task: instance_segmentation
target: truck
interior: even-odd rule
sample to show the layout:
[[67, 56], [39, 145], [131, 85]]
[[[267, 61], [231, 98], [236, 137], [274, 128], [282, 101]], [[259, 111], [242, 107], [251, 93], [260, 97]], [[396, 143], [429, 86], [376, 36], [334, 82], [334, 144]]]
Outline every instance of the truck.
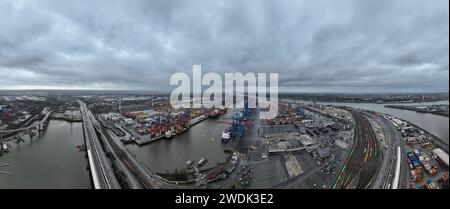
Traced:
[[426, 184], [423, 186], [425, 190], [426, 189], [439, 189], [439, 186], [436, 184], [430, 179], [431, 180], [428, 180]]

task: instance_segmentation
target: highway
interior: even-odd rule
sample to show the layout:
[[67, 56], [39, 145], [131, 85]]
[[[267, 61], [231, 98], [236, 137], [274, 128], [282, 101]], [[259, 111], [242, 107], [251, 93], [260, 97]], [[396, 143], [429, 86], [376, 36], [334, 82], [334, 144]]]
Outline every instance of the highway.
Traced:
[[85, 140], [86, 150], [88, 156], [89, 166], [94, 188], [97, 189], [119, 189], [121, 188], [116, 178], [109, 159], [107, 157], [101, 145], [93, 124], [99, 125], [91, 121], [95, 121], [95, 119], [91, 112], [88, 110], [85, 103], [79, 100], [77, 100], [80, 106], [81, 115], [83, 120], [83, 131]]
[[377, 142], [375, 134], [371, 125], [367, 118], [357, 111], [349, 110], [351, 113], [355, 121], [355, 141], [351, 152], [339, 174], [332, 188], [339, 189], [369, 189], [373, 183], [373, 180], [377, 171], [381, 160], [379, 144]]
[[[45, 116], [38, 124], [34, 124], [29, 126], [24, 127], [15, 129], [1, 130], [0, 129], [0, 133], [6, 133], [22, 131], [38, 126], [45, 123], [53, 111], [49, 111], [49, 109], [48, 108], [44, 108], [42, 112], [42, 114], [45, 114]], [[37, 117], [40, 115], [36, 115], [32, 120]]]
[[[405, 153], [406, 147], [405, 143], [403, 141], [403, 137], [402, 137], [400, 132], [397, 128], [391, 121], [384, 119], [383, 120], [388, 124], [386, 124], [389, 131], [389, 132], [393, 133], [395, 137], [397, 140], [394, 141], [394, 145], [397, 146], [397, 150], [395, 154], [396, 155], [398, 156], [400, 154], [400, 166], [395, 170], [399, 169], [400, 174], [399, 179], [398, 188], [406, 189], [408, 185], [408, 175], [410, 170], [406, 162], [407, 162], [407, 157]], [[399, 148], [401, 152], [399, 153], [398, 154], [398, 150]], [[396, 160], [399, 160], [397, 157], [396, 156]]]
[[397, 159], [399, 143], [402, 139], [400, 132], [397, 129], [390, 121], [385, 119], [382, 117], [373, 117], [380, 126], [384, 134], [384, 141], [383, 145], [389, 147], [381, 149], [382, 157], [382, 162], [378, 174], [378, 176], [374, 184], [374, 189], [392, 189], [395, 175], [395, 173], [397, 170]]
[[[407, 187], [408, 179], [407, 175], [409, 171], [409, 169], [406, 163], [406, 155], [402, 155], [402, 150], [405, 150], [403, 139], [400, 132], [397, 128], [398, 127], [394, 126], [392, 122], [383, 118], [378, 119], [382, 121], [382, 125], [384, 130], [388, 132], [392, 139], [393, 139], [392, 154], [394, 156], [391, 163], [392, 167], [390, 173], [390, 178], [386, 181], [394, 181], [395, 173], [398, 169], [400, 173], [398, 186], [397, 184], [396, 187], [401, 188], [405, 188]], [[400, 160], [401, 162], [398, 168], [397, 165], [397, 161]], [[385, 184], [385, 188], [389, 188], [387, 184]], [[392, 189], [394, 185], [392, 183], [391, 187]], [[399, 154], [400, 155], [400, 159], [398, 159]], [[400, 153], [397, 151], [400, 150]]]
[[[106, 135], [110, 142], [114, 151], [117, 155], [116, 161], [118, 160], [122, 161], [124, 166], [128, 169], [132, 176], [133, 180], [139, 184], [139, 188], [148, 189], [168, 188], [177, 189], [183, 188], [186, 189], [192, 187], [173, 184], [159, 176], [150, 170], [129, 151], [120, 141], [121, 138], [112, 133], [112, 131], [106, 131]], [[126, 133], [126, 137], [130, 137], [127, 131], [118, 125], [114, 124], [115, 127], [120, 129]]]

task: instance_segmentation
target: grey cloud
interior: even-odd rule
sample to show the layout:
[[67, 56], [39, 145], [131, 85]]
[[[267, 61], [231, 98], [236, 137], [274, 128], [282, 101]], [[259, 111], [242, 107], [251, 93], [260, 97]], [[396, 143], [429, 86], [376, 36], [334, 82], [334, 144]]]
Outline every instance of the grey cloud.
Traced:
[[418, 91], [423, 92], [448, 91], [449, 24], [448, 0], [436, 0], [432, 3], [418, 0], [380, 1], [363, 0], [275, 1], [152, 1], [138, 0], [134, 1], [108, 0], [91, 1], [69, 0], [64, 1], [52, 0], [21, 1], [8, 0], [0, 2], [0, 24], [2, 28], [0, 35], [0, 89], [23, 88], [75, 88], [168, 90], [170, 74], [181, 71], [191, 72], [192, 64], [202, 64], [204, 71], [225, 72], [235, 71], [248, 72], [279, 72], [281, 89], [289, 91], [320, 91], [391, 92]]

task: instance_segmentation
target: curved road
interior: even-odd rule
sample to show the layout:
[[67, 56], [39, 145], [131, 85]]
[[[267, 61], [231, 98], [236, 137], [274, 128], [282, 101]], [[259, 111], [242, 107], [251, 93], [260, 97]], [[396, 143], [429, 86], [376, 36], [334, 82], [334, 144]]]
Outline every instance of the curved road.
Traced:
[[339, 189], [366, 189], [370, 188], [381, 159], [379, 146], [376, 140], [376, 137], [371, 125], [367, 118], [357, 111], [349, 110], [355, 120], [355, 142], [351, 152], [337, 178], [332, 188]]
[[[16, 129], [0, 130], [0, 133], [5, 133], [21, 131], [29, 129], [36, 126], [36, 124]], [[39, 125], [45, 122], [51, 114], [54, 111], [48, 111], [48, 108], [44, 108], [42, 113], [46, 115], [45, 116], [38, 124]], [[37, 117], [36, 115], [35, 117]]]

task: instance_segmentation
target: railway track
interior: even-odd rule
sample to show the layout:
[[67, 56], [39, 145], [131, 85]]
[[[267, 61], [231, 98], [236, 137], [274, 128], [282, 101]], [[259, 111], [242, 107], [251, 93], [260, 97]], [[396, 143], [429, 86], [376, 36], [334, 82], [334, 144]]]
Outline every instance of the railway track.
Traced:
[[106, 134], [104, 135], [106, 141], [107, 139], [111, 147], [116, 154], [118, 159], [115, 160], [120, 160], [134, 176], [138, 182], [139, 183], [135, 189], [152, 189], [153, 187], [148, 181], [146, 177], [140, 172], [139, 171], [135, 164], [129, 159], [127, 155], [116, 143], [111, 137], [102, 124], [101, 127], [101, 131]]
[[376, 172], [381, 161], [379, 144], [378, 146], [375, 134], [371, 125], [367, 118], [358, 112], [350, 110], [355, 121], [355, 141], [352, 150], [334, 184], [332, 188], [341, 189], [369, 189]]

